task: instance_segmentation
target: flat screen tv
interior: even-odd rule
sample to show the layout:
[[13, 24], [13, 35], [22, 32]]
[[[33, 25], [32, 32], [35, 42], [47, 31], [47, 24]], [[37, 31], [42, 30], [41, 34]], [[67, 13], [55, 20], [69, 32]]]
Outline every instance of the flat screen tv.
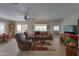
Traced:
[[64, 33], [76, 34], [77, 34], [77, 29], [76, 25], [67, 25], [69, 26], [65, 26], [64, 29]]

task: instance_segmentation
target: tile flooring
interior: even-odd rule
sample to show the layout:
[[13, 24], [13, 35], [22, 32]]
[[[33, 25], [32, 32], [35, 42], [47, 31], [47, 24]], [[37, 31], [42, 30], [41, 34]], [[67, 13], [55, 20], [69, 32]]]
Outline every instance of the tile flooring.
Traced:
[[57, 50], [55, 51], [20, 51], [17, 46], [16, 40], [14, 39], [13, 39], [7, 43], [1, 44], [0, 45], [0, 56], [65, 56], [66, 54], [66, 50], [64, 44], [60, 42], [61, 41], [57, 38], [55, 38], [49, 42], [53, 43], [52, 44], [52, 48], [53, 47]]

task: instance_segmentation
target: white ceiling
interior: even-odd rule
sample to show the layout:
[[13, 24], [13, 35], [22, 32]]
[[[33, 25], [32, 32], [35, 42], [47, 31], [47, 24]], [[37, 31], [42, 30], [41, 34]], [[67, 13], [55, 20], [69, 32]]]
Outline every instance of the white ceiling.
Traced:
[[61, 4], [57, 3], [53, 3], [45, 4], [47, 3], [39, 4], [41, 3], [37, 4], [33, 3], [35, 4], [31, 3], [33, 4], [30, 3], [29, 5], [28, 3], [24, 4], [18, 3], [19, 4], [15, 4], [9, 3], [11, 4], [5, 3], [7, 4], [1, 4], [0, 2], [0, 17], [5, 18], [11, 20], [20, 21], [24, 21], [24, 14], [28, 8], [30, 10], [28, 12], [30, 13], [30, 17], [35, 18], [37, 20], [59, 20], [71, 15], [78, 12], [78, 6], [79, 4], [67, 4], [65, 3], [66, 4], [62, 3], [64, 4], [59, 3]]

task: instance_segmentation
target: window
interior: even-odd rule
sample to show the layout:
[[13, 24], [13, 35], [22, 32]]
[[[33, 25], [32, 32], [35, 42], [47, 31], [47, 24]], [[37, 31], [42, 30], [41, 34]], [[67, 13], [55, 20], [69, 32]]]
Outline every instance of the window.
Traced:
[[21, 24], [17, 24], [17, 33], [21, 32]]
[[4, 33], [5, 31], [5, 24], [4, 23], [0, 23], [0, 34]]
[[22, 25], [22, 33], [26, 31], [27, 31], [27, 25], [25, 24], [26, 25]]
[[47, 31], [47, 24], [35, 24], [35, 31]]
[[54, 31], [59, 31], [59, 26], [54, 26]]
[[27, 24], [17, 24], [17, 33], [22, 32], [22, 33], [26, 31], [27, 31]]

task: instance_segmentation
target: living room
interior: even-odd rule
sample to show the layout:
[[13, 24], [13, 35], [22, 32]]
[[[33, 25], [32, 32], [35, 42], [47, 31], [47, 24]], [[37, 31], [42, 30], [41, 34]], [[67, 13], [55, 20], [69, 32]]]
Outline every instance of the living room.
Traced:
[[[49, 56], [54, 56], [55, 55], [55, 56], [66, 56], [67, 55], [67, 56], [70, 55], [71, 56], [71, 55], [74, 55], [77, 56], [78, 55], [78, 50], [77, 50], [78, 49], [78, 38], [77, 39], [75, 39], [77, 43], [77, 44], [73, 42], [74, 40], [73, 38], [70, 37], [72, 33], [73, 35], [72, 35], [73, 37], [78, 37], [75, 30], [75, 34], [72, 32], [74, 30], [71, 27], [74, 27], [74, 25], [77, 26], [79, 23], [78, 23], [78, 20], [79, 19], [78, 16], [79, 16], [78, 10], [79, 11], [79, 4], [58, 4], [56, 3], [56, 4], [50, 3], [50, 4], [48, 4], [46, 3], [46, 4], [43, 3], [43, 4], [40, 3], [40, 4], [36, 4], [34, 3], [33, 5], [31, 2], [30, 4], [25, 3], [25, 4], [20, 4], [20, 3], [18, 3], [17, 4], [15, 3], [14, 5], [12, 2], [11, 4], [8, 3], [8, 4], [0, 4], [0, 7], [1, 9], [0, 9], [0, 12], [1, 14], [0, 14], [0, 46], [1, 48], [0, 49], [1, 54], [0, 55], [15, 55], [16, 56], [16, 55], [23, 55], [24, 56], [30, 55], [30, 56], [36, 56], [37, 54], [38, 56], [40, 55], [43, 56], [44, 55], [44, 56], [48, 56], [49, 55]], [[73, 48], [70, 48], [70, 47], [73, 47], [70, 45], [70, 43], [73, 43], [75, 46], [74, 46], [74, 49]], [[65, 32], [64, 28], [66, 26], [68, 28], [66, 31], [70, 31], [70, 32]], [[68, 40], [68, 39], [70, 40], [70, 39], [72, 40], [71, 42], [66, 42], [66, 39]], [[78, 30], [77, 30], [77, 33], [78, 33]], [[71, 28], [72, 30], [70, 30]], [[63, 38], [63, 36], [65, 37]], [[69, 47], [69, 45], [71, 46]], [[69, 49], [67, 47], [69, 47]], [[72, 52], [70, 52], [71, 50]], [[68, 26], [71, 26], [71, 27]], [[75, 28], [76, 29], [77, 27]], [[6, 11], [8, 11], [6, 12]], [[65, 38], [67, 38], [65, 39]], [[25, 40], [27, 40], [25, 41]], [[66, 44], [67, 43], [67, 45]], [[14, 49], [12, 50], [12, 49]], [[6, 7], [7, 7], [7, 8]], [[68, 27], [69, 27], [69, 28]], [[63, 38], [63, 39], [62, 38]], [[72, 39], [73, 39], [73, 40]], [[24, 41], [24, 42], [23, 41]], [[65, 42], [64, 41], [65, 41]], [[69, 44], [69, 45], [68, 45]], [[68, 46], [67, 46], [68, 45]], [[68, 53], [69, 52], [69, 53]]]

